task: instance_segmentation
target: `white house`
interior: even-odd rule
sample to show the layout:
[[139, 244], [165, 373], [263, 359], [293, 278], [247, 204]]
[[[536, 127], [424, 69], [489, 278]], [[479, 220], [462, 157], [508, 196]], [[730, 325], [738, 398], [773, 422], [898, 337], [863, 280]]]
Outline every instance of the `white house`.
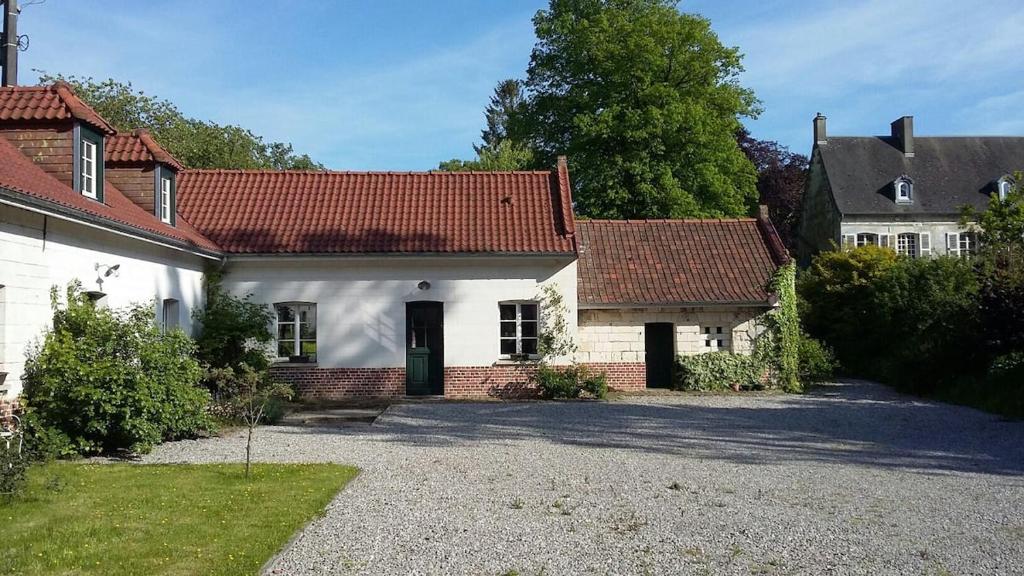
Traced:
[[[147, 187], [150, 203], [161, 195], [173, 202], [176, 165], [150, 138], [137, 135], [116, 135], [112, 127], [74, 95], [64, 83], [46, 87], [0, 87], [0, 382], [8, 398], [18, 394], [26, 347], [40, 335], [51, 319], [50, 291], [53, 286], [63, 289], [71, 280], [79, 280], [93, 297], [112, 307], [152, 301], [156, 320], [191, 331], [191, 311], [203, 303], [202, 277], [205, 264], [221, 260], [220, 250], [183, 220], [140, 207], [111, 183], [134, 170]], [[105, 161], [109, 143], [133, 146], [136, 155], [131, 161]]]
[[553, 291], [564, 305], [567, 334], [577, 342], [579, 352], [554, 362], [581, 361], [607, 374], [612, 387], [629, 390], [669, 385], [674, 355], [717, 350], [749, 351], [756, 318], [774, 305], [766, 283], [788, 257], [768, 219], [575, 222], [569, 174], [563, 158], [552, 171], [446, 173], [186, 170], [145, 132], [119, 134], [61, 83], [50, 87], [0, 87], [0, 367], [8, 399], [19, 391], [25, 348], [49, 324], [49, 289], [78, 279], [94, 297], [113, 307], [152, 301], [155, 321], [192, 331], [191, 314], [204, 303], [202, 278], [206, 267], [217, 266], [228, 290], [274, 308], [274, 373], [309, 397], [443, 395], [448, 397], [520, 394], [528, 384], [524, 362], [537, 357], [539, 337], [552, 322], [541, 294]]

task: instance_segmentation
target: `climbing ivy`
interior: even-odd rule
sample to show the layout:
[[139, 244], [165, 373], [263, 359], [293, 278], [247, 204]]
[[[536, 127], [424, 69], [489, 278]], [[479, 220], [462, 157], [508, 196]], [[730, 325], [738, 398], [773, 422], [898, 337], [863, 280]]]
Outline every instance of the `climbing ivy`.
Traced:
[[770, 283], [769, 287], [779, 300], [777, 308], [762, 318], [762, 325], [765, 329], [758, 341], [756, 353], [772, 370], [774, 378], [783, 389], [790, 392], [803, 392], [803, 386], [799, 376], [799, 354], [801, 331], [796, 299], [795, 280], [796, 271], [794, 262], [791, 262], [779, 268]]

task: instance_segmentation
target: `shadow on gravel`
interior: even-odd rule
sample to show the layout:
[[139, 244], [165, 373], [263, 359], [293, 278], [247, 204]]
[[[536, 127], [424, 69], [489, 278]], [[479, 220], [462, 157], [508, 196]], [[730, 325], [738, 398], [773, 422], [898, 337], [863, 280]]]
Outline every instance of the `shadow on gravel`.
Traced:
[[[810, 395], [760, 397], [728, 396], [711, 399], [660, 400], [654, 397], [640, 402], [435, 403], [392, 406], [371, 428], [318, 431], [322, 432], [377, 437], [382, 441], [418, 446], [436, 446], [534, 440], [591, 448], [612, 448], [754, 464], [782, 464], [795, 461], [905, 469], [934, 473], [965, 472], [1014, 475], [1024, 473], [1024, 423], [1009, 422], [972, 409], [920, 400], [898, 394], [883, 386], [858, 380], [822, 387]], [[294, 429], [289, 433], [302, 434], [302, 430]]]

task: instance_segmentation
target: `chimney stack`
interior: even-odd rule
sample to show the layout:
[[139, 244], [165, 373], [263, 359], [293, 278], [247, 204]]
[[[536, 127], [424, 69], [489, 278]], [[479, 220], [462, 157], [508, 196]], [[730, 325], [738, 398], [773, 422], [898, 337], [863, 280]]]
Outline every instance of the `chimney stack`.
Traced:
[[896, 142], [898, 148], [903, 152], [906, 157], [914, 157], [913, 116], [904, 116], [891, 123], [891, 136]]
[[0, 47], [0, 66], [2, 66], [2, 77], [0, 83], [4, 86], [17, 86], [18, 47], [17, 20], [19, 11], [16, 0], [3, 0], [3, 20], [2, 43]]
[[827, 142], [826, 122], [827, 118], [819, 112], [813, 120], [814, 144], [826, 144]]

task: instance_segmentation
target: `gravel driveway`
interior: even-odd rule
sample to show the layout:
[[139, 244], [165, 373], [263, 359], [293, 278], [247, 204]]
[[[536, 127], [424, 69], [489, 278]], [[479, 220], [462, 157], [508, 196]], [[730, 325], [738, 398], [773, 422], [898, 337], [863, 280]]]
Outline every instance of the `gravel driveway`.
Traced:
[[[1024, 574], [1024, 423], [1009, 422], [969, 409], [910, 399], [873, 384], [857, 382], [827, 387], [807, 396], [659, 396], [607, 403], [428, 403], [394, 405], [371, 426], [330, 429], [279, 427], [259, 429], [255, 458], [270, 461], [334, 461], [358, 465], [364, 472], [267, 568], [270, 574], [802, 574]], [[146, 462], [203, 462], [237, 460], [243, 456], [243, 438], [239, 436], [162, 445]]]

